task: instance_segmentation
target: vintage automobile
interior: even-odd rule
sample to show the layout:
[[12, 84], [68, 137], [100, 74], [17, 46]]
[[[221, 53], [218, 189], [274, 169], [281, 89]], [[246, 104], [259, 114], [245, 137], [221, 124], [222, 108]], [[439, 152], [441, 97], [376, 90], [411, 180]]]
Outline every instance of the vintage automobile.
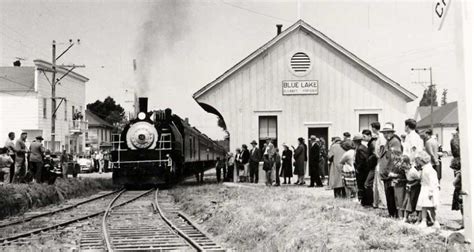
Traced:
[[55, 153], [50, 155], [53, 159], [56, 165], [61, 167], [61, 170], [64, 177], [66, 177], [70, 174], [75, 178], [80, 171], [80, 166], [71, 154], [68, 154], [66, 160], [61, 160], [61, 153]]
[[77, 159], [77, 163], [79, 164], [81, 173], [89, 173], [94, 171], [94, 164], [93, 160], [90, 156], [84, 155], [79, 155]]

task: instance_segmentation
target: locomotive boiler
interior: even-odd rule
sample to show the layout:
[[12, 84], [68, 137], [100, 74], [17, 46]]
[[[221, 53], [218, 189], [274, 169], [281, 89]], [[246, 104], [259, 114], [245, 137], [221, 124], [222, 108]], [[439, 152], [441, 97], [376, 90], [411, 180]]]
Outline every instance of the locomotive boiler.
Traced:
[[173, 113], [171, 109], [148, 111], [147, 107], [148, 99], [144, 97], [139, 97], [139, 111], [135, 119], [130, 121], [114, 141], [114, 149], [110, 152], [113, 166], [113, 172], [112, 176], [114, 184], [123, 185], [150, 185], [171, 184], [193, 174], [199, 170], [208, 169], [214, 166], [218, 157], [224, 158], [226, 150], [190, 124]]

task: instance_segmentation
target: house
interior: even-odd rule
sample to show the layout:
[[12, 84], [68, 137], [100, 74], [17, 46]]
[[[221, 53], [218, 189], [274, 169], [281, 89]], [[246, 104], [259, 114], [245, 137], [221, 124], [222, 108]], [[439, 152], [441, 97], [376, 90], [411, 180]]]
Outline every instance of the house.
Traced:
[[[52, 109], [51, 104], [52, 100], [50, 80], [52, 79], [52, 63], [37, 59], [33, 61], [34, 66], [22, 66], [0, 67], [0, 142], [4, 143], [9, 132], [15, 132], [18, 138], [23, 131], [28, 133], [28, 141], [32, 141], [36, 136], [41, 135], [44, 139], [44, 146], [48, 149], [52, 149], [51, 138], [51, 123]], [[88, 78], [74, 71], [70, 71], [66, 76], [68, 69], [57, 67], [57, 79], [65, 75], [56, 86], [56, 96], [55, 147], [54, 151], [60, 151], [64, 149], [70, 152], [80, 153], [84, 151], [85, 145], [85, 139], [84, 134], [87, 130], [87, 122], [82, 117], [85, 106], [85, 89]]]
[[458, 113], [458, 102], [452, 102], [440, 107], [431, 115], [429, 114], [417, 122], [417, 128], [421, 131], [431, 128], [431, 121], [433, 121], [433, 133], [437, 138], [439, 143], [442, 147], [444, 151], [450, 151], [450, 141], [452, 138], [452, 134], [456, 132], [456, 128], [459, 126]]
[[279, 147], [283, 143], [296, 146], [298, 137], [308, 139], [310, 135], [322, 136], [328, 144], [331, 137], [340, 136], [346, 131], [353, 133], [370, 128], [370, 123], [375, 121], [384, 122], [390, 121], [395, 123], [396, 131], [401, 132], [404, 128], [404, 120], [408, 118], [407, 103], [414, 101], [417, 97], [401, 85], [388, 77], [304, 21], [299, 20], [282, 32], [278, 29], [277, 34], [265, 44], [196, 92], [192, 95], [195, 100], [205, 111], [215, 114], [224, 121], [230, 137], [230, 150], [234, 149], [255, 140], [262, 146], [266, 138], [272, 139], [274, 144]]
[[[420, 106], [418, 107], [417, 108], [415, 114], [413, 118], [414, 120], [418, 121], [424, 118], [430, 114], [431, 112], [431, 107], [429, 106]], [[438, 106], [433, 106], [433, 111], [435, 111], [441, 107]]]
[[86, 144], [90, 147], [95, 150], [104, 149], [108, 149], [112, 147], [111, 143], [112, 141], [112, 133], [114, 126], [109, 123], [98, 116], [89, 110], [86, 110], [86, 118], [88, 122], [88, 129], [86, 139]]

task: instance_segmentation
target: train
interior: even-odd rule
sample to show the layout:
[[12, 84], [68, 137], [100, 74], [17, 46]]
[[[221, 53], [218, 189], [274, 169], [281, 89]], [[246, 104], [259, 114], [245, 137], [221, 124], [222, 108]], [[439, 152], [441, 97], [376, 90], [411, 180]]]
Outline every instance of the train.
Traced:
[[139, 110], [135, 119], [129, 121], [122, 130], [112, 142], [113, 148], [111, 152], [112, 172], [113, 183], [117, 185], [130, 186], [163, 185], [170, 185], [176, 183], [186, 177], [208, 169], [214, 167], [218, 159], [224, 159], [226, 154], [225, 148], [221, 146], [194, 127], [177, 115], [173, 114], [171, 109], [148, 111], [148, 97], [138, 97], [138, 104]]

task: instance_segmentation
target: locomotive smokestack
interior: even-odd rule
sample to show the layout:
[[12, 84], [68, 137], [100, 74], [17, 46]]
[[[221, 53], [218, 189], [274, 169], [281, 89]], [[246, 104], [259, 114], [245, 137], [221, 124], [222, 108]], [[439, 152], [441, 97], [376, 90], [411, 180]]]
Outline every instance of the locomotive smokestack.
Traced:
[[140, 97], [138, 98], [139, 112], [142, 112], [147, 113], [148, 111], [148, 107], [147, 109], [148, 103], [148, 98], [146, 97]]

